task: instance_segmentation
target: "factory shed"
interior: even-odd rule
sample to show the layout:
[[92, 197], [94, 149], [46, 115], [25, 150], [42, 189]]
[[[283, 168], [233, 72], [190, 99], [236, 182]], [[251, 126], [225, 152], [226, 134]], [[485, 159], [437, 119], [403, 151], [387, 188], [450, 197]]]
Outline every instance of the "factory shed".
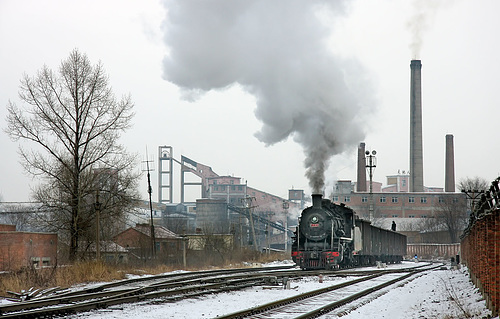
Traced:
[[57, 250], [58, 238], [56, 233], [26, 232], [16, 231], [16, 226], [12, 225], [0, 224], [0, 271], [6, 271], [17, 270], [23, 267], [30, 267], [32, 266], [37, 268], [55, 266], [57, 263]]
[[[134, 227], [131, 227], [114, 236], [114, 242], [128, 250], [130, 254], [129, 259], [135, 258], [140, 259], [147, 259], [151, 258], [153, 253], [152, 249], [151, 226], [148, 224], [138, 224]], [[179, 236], [165, 227], [154, 225], [155, 253], [157, 259], [167, 262], [178, 262], [182, 261], [183, 242], [183, 238]]]

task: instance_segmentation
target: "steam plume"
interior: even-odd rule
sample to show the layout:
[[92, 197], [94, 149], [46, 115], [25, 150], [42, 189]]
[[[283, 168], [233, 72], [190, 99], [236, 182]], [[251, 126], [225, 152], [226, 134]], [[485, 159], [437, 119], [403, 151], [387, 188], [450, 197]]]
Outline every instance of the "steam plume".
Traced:
[[409, 21], [408, 20], [407, 26], [411, 34], [410, 38], [411, 40], [409, 45], [413, 59], [419, 59], [423, 43], [423, 34], [432, 26], [436, 14], [439, 8], [448, 5], [452, 4], [452, 1], [430, 0], [423, 1], [421, 0], [414, 0], [412, 4], [413, 11]]
[[263, 143], [270, 145], [283, 141], [290, 137], [302, 145], [306, 156], [305, 162], [306, 174], [313, 192], [323, 192], [325, 174], [330, 158], [359, 143], [364, 137], [359, 115], [362, 108], [366, 107], [362, 72], [356, 61], [337, 59], [325, 44], [329, 31], [318, 18], [318, 12], [327, 10], [334, 17], [344, 14], [344, 4], [340, 1], [240, 1], [236, 0], [206, 1], [184, 0], [164, 3], [169, 15], [164, 24], [165, 41], [170, 50], [163, 62], [164, 78], [182, 88], [186, 98], [192, 99], [208, 91], [226, 88], [236, 84], [255, 96], [257, 101], [256, 116], [262, 123], [262, 128], [254, 135]]

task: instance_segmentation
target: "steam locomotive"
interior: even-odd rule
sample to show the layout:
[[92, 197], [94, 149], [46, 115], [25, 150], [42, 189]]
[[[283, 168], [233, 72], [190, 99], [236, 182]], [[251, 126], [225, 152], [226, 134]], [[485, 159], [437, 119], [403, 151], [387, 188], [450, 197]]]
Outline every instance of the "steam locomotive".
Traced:
[[312, 194], [313, 205], [303, 210], [293, 239], [291, 256], [294, 262], [303, 269], [329, 269], [342, 268], [366, 265], [373, 265], [378, 261], [386, 263], [400, 263], [406, 253], [406, 236], [393, 231], [373, 226], [370, 221], [360, 219], [352, 209], [342, 204], [338, 205], [327, 199], [323, 199], [321, 194]]

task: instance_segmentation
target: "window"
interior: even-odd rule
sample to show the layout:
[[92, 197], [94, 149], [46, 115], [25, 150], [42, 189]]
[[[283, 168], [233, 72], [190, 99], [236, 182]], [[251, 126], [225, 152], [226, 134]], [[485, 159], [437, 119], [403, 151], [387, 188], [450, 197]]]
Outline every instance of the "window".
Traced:
[[333, 200], [334, 202], [338, 202], [339, 199], [338, 196], [333, 196]]
[[415, 203], [415, 197], [411, 196], [408, 198], [408, 202], [411, 203]]
[[402, 179], [402, 186], [405, 187], [406, 185], [406, 179]]
[[350, 202], [350, 196], [345, 196], [344, 201], [346, 202]]
[[367, 202], [368, 201], [368, 197], [367, 196], [363, 196], [362, 198], [362, 202]]
[[230, 180], [230, 184], [234, 184], [234, 180]]
[[394, 203], [398, 203], [398, 197], [394, 196], [393, 196], [391, 200], [393, 204]]
[[31, 257], [32, 266], [35, 268], [41, 267], [40, 266], [40, 257]]
[[238, 190], [241, 191], [243, 191], [243, 186], [238, 186]]
[[421, 218], [427, 218], [427, 215], [421, 215]]
[[410, 215], [407, 217], [411, 218], [415, 218], [415, 215]]
[[444, 203], [444, 201], [443, 197], [440, 196], [438, 200], [439, 203]]
[[231, 186], [231, 190], [235, 191], [236, 190], [236, 186]]
[[458, 203], [458, 198], [453, 198], [452, 202], [454, 203]]
[[393, 214], [392, 217], [395, 218], [400, 217], [396, 214]]
[[420, 200], [421, 203], [427, 203], [427, 197], [421, 197]]
[[221, 191], [225, 191], [226, 187], [227, 186], [221, 186]]
[[42, 257], [42, 265], [43, 267], [47, 267], [50, 266], [50, 257]]
[[386, 197], [385, 196], [381, 196], [380, 198], [380, 202], [383, 203], [387, 202], [386, 201]]

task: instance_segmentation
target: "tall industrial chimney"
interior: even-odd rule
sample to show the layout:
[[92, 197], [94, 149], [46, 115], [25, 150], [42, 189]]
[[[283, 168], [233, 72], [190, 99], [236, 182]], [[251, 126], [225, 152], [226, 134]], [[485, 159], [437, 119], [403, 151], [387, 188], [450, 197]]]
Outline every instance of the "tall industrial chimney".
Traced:
[[366, 179], [366, 171], [365, 150], [365, 143], [360, 143], [359, 147], [358, 148], [358, 153], [357, 174], [357, 181], [356, 188], [357, 192], [366, 192], [367, 190]]
[[446, 137], [445, 164], [445, 192], [455, 192], [455, 183], [454, 160], [454, 150], [453, 135], [447, 133]]
[[421, 71], [422, 65], [420, 60], [412, 60], [410, 65], [411, 71], [410, 96], [410, 173], [409, 192], [424, 192], [423, 173], [423, 163], [422, 128], [422, 112], [421, 89]]

